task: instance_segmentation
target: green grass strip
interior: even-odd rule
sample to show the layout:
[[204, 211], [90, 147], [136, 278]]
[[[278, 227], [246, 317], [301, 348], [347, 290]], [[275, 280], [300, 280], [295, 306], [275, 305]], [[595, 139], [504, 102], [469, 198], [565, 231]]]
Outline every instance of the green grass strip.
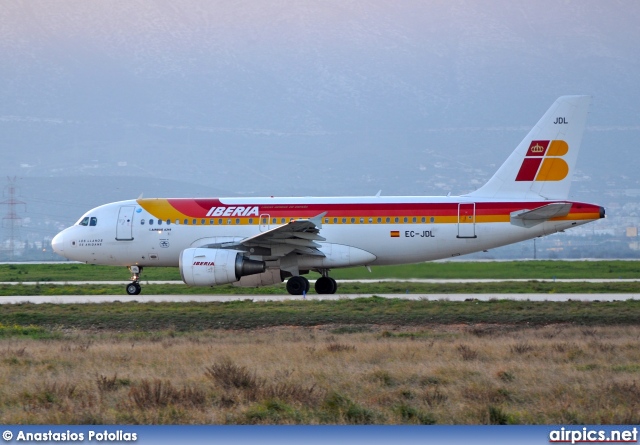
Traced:
[[[507, 261], [503, 262], [433, 262], [396, 266], [373, 266], [371, 274], [363, 267], [333, 270], [331, 274], [335, 279], [437, 278], [461, 278], [531, 279], [576, 278], [613, 278], [640, 279], [640, 262], [636, 261]], [[127, 281], [130, 275], [125, 267], [99, 266], [64, 262], [59, 264], [10, 264], [0, 265], [0, 282], [91, 281]], [[175, 268], [148, 268], [143, 271], [142, 280], [181, 280], [179, 270]], [[318, 274], [310, 273], [309, 278], [316, 278]]]
[[460, 302], [389, 299], [376, 297], [334, 301], [303, 300], [279, 302], [258, 302], [244, 301], [204, 303], [130, 303], [78, 304], [16, 304], [0, 306], [0, 318], [6, 326], [18, 325], [51, 329], [74, 329], [144, 331], [172, 330], [181, 331], [196, 331], [206, 329], [251, 329], [275, 326], [312, 326], [330, 324], [359, 325], [398, 325], [465, 324], [488, 323], [542, 325], [553, 323], [569, 323], [585, 325], [635, 325], [640, 318], [640, 301], [634, 300], [610, 302], [541, 302], [501, 300]]
[[[541, 282], [533, 280], [524, 282], [468, 283], [419, 283], [397, 282], [365, 283], [339, 283], [338, 294], [458, 294], [462, 293], [485, 294], [515, 293], [520, 294], [535, 293], [550, 294], [559, 293], [582, 294], [607, 293], [640, 293], [640, 282], [618, 282], [596, 283], [574, 282], [567, 283], [559, 282]], [[228, 285], [212, 287], [192, 287], [182, 284], [146, 284], [142, 281], [143, 295], [277, 295], [288, 294], [284, 284], [255, 288], [245, 288]], [[0, 284], [0, 296], [22, 296], [89, 295], [126, 295], [124, 285], [51, 285], [47, 284], [27, 285], [19, 285]], [[309, 294], [316, 294], [312, 289]]]

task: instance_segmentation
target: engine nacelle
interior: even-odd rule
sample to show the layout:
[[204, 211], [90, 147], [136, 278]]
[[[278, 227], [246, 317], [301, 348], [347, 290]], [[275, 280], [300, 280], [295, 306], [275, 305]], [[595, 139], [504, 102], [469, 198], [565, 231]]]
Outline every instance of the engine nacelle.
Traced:
[[242, 277], [239, 281], [233, 283], [234, 286], [243, 287], [258, 287], [271, 285], [276, 284], [283, 282], [283, 280], [280, 269], [268, 269], [264, 273], [256, 274]]
[[192, 286], [212, 286], [237, 282], [244, 276], [263, 273], [266, 267], [264, 262], [245, 258], [242, 252], [234, 250], [201, 248], [187, 248], [181, 254], [179, 260], [179, 266], [182, 278], [185, 283]]

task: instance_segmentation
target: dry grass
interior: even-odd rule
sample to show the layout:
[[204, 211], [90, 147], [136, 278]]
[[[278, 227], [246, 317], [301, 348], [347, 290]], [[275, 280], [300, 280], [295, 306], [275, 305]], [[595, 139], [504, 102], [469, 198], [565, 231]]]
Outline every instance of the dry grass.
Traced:
[[640, 327], [582, 327], [448, 326], [425, 328], [389, 326], [354, 330], [341, 327], [304, 328], [286, 327], [247, 331], [210, 331], [184, 334], [158, 333], [72, 332], [54, 340], [0, 339], [0, 423], [7, 424], [299, 424], [368, 424], [372, 423], [447, 424], [552, 424], [640, 424]]

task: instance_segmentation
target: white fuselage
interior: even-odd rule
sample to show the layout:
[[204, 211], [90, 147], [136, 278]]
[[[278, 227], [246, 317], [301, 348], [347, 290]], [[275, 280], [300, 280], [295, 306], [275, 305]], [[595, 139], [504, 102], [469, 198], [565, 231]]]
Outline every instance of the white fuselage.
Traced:
[[[104, 205], [88, 211], [78, 223], [57, 235], [53, 242], [54, 250], [69, 259], [93, 264], [149, 267], [153, 266], [176, 267], [181, 253], [184, 249], [241, 240], [281, 225], [292, 219], [307, 218], [324, 212], [320, 234], [327, 240], [319, 243], [325, 258], [301, 255], [298, 260], [300, 269], [328, 268], [361, 265], [384, 265], [420, 262], [452, 257], [497, 247], [553, 233], [601, 218], [600, 208], [589, 204], [573, 203], [573, 207], [582, 206], [582, 211], [573, 211], [564, 217], [551, 219], [527, 228], [511, 223], [510, 212], [531, 209], [542, 205], [539, 201], [523, 202], [506, 201], [472, 202], [460, 197], [369, 197], [363, 198], [257, 198], [217, 200], [208, 211], [183, 217], [162, 217], [163, 208], [153, 213], [145, 209], [152, 200], [131, 200]], [[350, 254], [341, 253], [342, 258], [331, 259], [332, 250], [339, 251], [335, 246], [353, 247]], [[213, 210], [223, 206], [229, 210], [225, 212]]]

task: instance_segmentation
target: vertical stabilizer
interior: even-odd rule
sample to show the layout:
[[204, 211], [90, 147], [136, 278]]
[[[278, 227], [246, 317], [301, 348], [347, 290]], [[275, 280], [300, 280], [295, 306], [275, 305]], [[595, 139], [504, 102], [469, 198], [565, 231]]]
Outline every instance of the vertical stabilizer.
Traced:
[[494, 199], [541, 199], [558, 200], [567, 199], [586, 122], [588, 109], [591, 100], [591, 96], [563, 96], [559, 97], [489, 181], [479, 189], [466, 196]]

